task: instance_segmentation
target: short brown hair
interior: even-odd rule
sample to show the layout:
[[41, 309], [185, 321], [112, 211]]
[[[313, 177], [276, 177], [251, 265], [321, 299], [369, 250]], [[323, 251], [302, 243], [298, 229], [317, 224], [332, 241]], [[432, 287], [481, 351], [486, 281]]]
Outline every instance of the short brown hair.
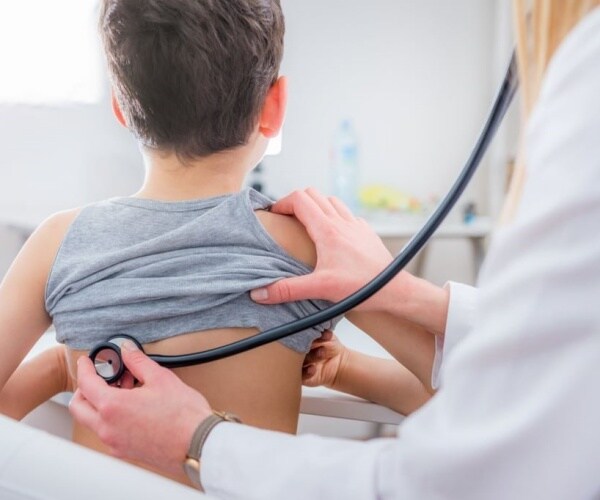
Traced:
[[129, 127], [143, 144], [155, 148], [172, 150], [185, 158], [202, 157], [246, 144], [257, 121], [268, 91], [277, 79], [283, 54], [284, 20], [279, 0], [103, 0], [100, 27], [115, 94]]

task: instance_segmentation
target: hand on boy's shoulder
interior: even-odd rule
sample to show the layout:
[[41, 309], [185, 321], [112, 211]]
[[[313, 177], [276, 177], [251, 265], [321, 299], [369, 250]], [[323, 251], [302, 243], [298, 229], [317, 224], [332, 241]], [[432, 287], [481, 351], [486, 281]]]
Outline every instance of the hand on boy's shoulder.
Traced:
[[305, 228], [295, 217], [277, 214], [262, 210], [258, 210], [256, 214], [259, 220], [270, 235], [285, 251], [311, 268], [315, 267], [317, 259], [316, 249]]

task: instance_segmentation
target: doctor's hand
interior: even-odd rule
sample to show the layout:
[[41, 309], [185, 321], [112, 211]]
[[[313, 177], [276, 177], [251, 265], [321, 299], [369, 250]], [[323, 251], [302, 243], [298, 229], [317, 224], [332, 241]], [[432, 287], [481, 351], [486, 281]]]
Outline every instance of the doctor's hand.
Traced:
[[330, 330], [323, 332], [322, 336], [314, 341], [309, 352], [306, 356], [303, 367], [302, 376], [304, 385], [308, 387], [326, 386], [332, 388], [335, 384], [337, 377], [347, 362], [349, 351]]
[[[355, 217], [342, 202], [332, 197], [327, 198], [314, 189], [294, 192], [273, 205], [271, 211], [278, 214], [293, 215], [304, 225], [316, 248], [317, 264], [311, 274], [281, 280], [265, 288], [258, 289], [251, 292], [252, 300], [262, 304], [272, 304], [310, 299], [320, 299], [337, 302], [349, 296], [370, 281], [392, 261], [392, 256], [376, 233], [365, 220]], [[357, 312], [366, 313], [383, 312], [423, 328], [435, 334], [442, 334], [445, 329], [449, 296], [447, 291], [428, 282], [403, 271], [374, 296], [356, 308]]]
[[[304, 191], [298, 191], [282, 199], [271, 207], [271, 211], [278, 214], [293, 215], [306, 227], [308, 234], [316, 246], [317, 262], [314, 272], [308, 275], [285, 279], [267, 287], [253, 291], [251, 295], [256, 302], [270, 304], [310, 299], [320, 299], [337, 302], [356, 291], [383, 270], [393, 259], [381, 240], [365, 220], [355, 217], [343, 203], [334, 197], [325, 197], [314, 189], [310, 188]], [[362, 310], [377, 309], [381, 294], [360, 305]]]
[[128, 369], [141, 385], [130, 389], [112, 387], [96, 374], [93, 364], [85, 355], [78, 360], [78, 388], [70, 405], [71, 414], [78, 422], [94, 431], [109, 448], [112, 455], [121, 458], [140, 461], [172, 474], [181, 474], [182, 466], [194, 432], [200, 422], [212, 414], [210, 406], [203, 396], [182, 382], [175, 374], [152, 361], [131, 343], [125, 343], [122, 350], [123, 360]]

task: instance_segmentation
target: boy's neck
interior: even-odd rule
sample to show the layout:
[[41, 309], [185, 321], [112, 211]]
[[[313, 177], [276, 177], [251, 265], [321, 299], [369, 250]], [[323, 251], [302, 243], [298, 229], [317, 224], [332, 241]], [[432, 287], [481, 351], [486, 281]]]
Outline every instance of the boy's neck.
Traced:
[[180, 201], [207, 198], [239, 192], [243, 185], [245, 177], [248, 171], [255, 166], [243, 151], [231, 151], [215, 154], [205, 158], [191, 160], [184, 163], [173, 153], [169, 153], [145, 150], [143, 153], [146, 172], [143, 186], [134, 196], [140, 198], [145, 198], [163, 201]]

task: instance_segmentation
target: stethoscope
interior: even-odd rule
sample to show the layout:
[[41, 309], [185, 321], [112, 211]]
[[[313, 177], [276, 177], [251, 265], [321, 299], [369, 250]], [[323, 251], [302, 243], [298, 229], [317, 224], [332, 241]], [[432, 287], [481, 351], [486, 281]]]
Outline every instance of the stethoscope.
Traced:
[[[475, 146], [463, 169], [447, 194], [424, 225], [407, 244], [390, 265], [370, 282], [350, 296], [326, 309], [306, 317], [257, 334], [251, 337], [222, 346], [201, 352], [173, 356], [159, 355], [148, 356], [162, 366], [168, 368], [176, 368], [197, 365], [215, 361], [239, 354], [325, 323], [346, 313], [368, 299], [382, 288], [400, 272], [404, 269], [430, 239], [454, 206], [470, 182], [502, 121], [518, 89], [518, 77], [516, 57], [514, 53], [503, 82]], [[132, 341], [142, 350], [140, 343], [130, 336], [121, 334], [112, 337], [106, 342], [99, 344], [92, 349], [89, 355], [99, 376], [111, 384], [120, 380], [126, 370], [121, 355], [121, 346], [126, 339]]]

